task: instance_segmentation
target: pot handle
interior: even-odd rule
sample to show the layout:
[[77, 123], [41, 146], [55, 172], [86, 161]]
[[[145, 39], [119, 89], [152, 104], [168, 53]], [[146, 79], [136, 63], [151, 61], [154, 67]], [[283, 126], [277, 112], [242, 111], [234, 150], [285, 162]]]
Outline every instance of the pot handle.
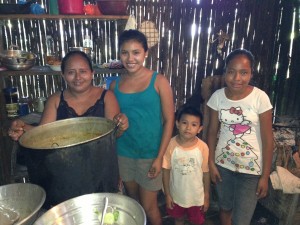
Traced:
[[9, 50], [19, 50], [19, 49], [18, 45], [10, 45]]
[[120, 124], [122, 122], [118, 121], [118, 122], [114, 124], [116, 124], [114, 130], [113, 131], [115, 135], [116, 135], [118, 128], [119, 130]]

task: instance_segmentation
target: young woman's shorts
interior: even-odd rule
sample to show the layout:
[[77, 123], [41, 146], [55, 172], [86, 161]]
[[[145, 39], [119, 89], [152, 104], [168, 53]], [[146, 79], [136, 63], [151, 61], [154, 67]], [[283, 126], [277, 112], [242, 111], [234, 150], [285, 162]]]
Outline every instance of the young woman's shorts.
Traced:
[[186, 215], [189, 221], [194, 224], [203, 224], [205, 221], [205, 214], [202, 208], [202, 206], [193, 206], [189, 208], [184, 208], [174, 203], [173, 209], [166, 208], [167, 213], [172, 217], [176, 219], [181, 218], [182, 218]]
[[162, 173], [159, 174], [156, 178], [152, 178], [152, 179], [148, 177], [148, 172], [152, 165], [154, 159], [135, 159], [119, 156], [118, 157], [119, 168], [121, 179], [125, 182], [134, 181], [137, 183], [146, 190], [151, 191], [157, 191], [161, 189], [162, 187]]
[[256, 193], [258, 183], [260, 176], [256, 175], [247, 174], [234, 172], [219, 166], [218, 165], [218, 169], [223, 182], [217, 182], [216, 188], [218, 196], [218, 202], [221, 209], [226, 210], [232, 210], [232, 225], [246, 225], [250, 224], [257, 202], [257, 198]]

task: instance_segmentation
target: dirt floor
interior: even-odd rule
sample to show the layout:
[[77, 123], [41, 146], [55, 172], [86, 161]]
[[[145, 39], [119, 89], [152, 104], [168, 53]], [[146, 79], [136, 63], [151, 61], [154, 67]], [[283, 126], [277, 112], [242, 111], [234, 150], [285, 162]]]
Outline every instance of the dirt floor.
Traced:
[[[252, 220], [251, 225], [278, 225], [278, 219], [270, 212], [258, 203], [253, 217]], [[216, 202], [212, 202], [211, 206], [207, 213], [206, 218], [204, 225], [220, 225], [220, 222], [218, 216], [218, 208], [216, 204]], [[163, 220], [163, 225], [173, 225], [175, 220], [171, 218], [166, 214], [165, 209], [164, 198], [163, 193], [159, 193], [159, 203]], [[188, 221], [187, 223], [186, 221], [185, 225], [189, 225]]]

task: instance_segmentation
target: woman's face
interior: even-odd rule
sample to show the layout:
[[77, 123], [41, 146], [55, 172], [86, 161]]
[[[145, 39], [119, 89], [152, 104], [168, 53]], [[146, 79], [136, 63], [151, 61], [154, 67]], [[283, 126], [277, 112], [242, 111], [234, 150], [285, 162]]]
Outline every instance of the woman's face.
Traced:
[[139, 42], [134, 40], [130, 40], [123, 43], [120, 49], [120, 58], [123, 65], [127, 70], [130, 74], [136, 72], [142, 68], [143, 68], [144, 61], [147, 56], [148, 53], [144, 50], [143, 45]]
[[246, 89], [252, 77], [252, 73], [251, 64], [249, 60], [246, 56], [242, 55], [238, 55], [232, 59], [228, 64], [226, 68], [225, 75], [225, 81], [229, 90], [233, 92], [240, 93], [244, 92]]
[[90, 68], [88, 63], [85, 58], [79, 55], [75, 55], [70, 57], [66, 63], [64, 72], [62, 75], [67, 84], [69, 89], [73, 91], [79, 91], [77, 92], [83, 91], [90, 87], [92, 83], [93, 76], [93, 72]]

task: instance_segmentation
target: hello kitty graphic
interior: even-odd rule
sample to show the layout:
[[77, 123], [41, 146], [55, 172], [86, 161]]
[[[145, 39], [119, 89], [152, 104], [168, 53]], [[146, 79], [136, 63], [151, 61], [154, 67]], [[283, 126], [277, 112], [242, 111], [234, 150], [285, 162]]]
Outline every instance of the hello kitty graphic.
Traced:
[[233, 135], [237, 138], [241, 138], [246, 132], [247, 134], [251, 133], [251, 126], [249, 125], [251, 122], [247, 120], [245, 120], [242, 109], [239, 107], [231, 107], [229, 110], [223, 109], [220, 111], [221, 115], [220, 114], [221, 124], [222, 122], [225, 126], [229, 127], [229, 130], [232, 131]]
[[246, 171], [248, 170], [255, 171], [259, 174], [261, 169], [257, 162], [258, 156], [254, 153], [253, 148], [251, 145], [242, 139], [243, 136], [251, 133], [251, 121], [246, 120], [241, 107], [232, 107], [229, 109], [224, 109], [220, 110], [220, 120], [222, 125], [229, 130], [233, 134], [233, 138], [229, 139], [226, 144], [221, 150], [221, 154], [217, 155], [216, 158], [217, 162], [224, 164], [229, 164], [229, 167], [234, 167], [237, 172]]

